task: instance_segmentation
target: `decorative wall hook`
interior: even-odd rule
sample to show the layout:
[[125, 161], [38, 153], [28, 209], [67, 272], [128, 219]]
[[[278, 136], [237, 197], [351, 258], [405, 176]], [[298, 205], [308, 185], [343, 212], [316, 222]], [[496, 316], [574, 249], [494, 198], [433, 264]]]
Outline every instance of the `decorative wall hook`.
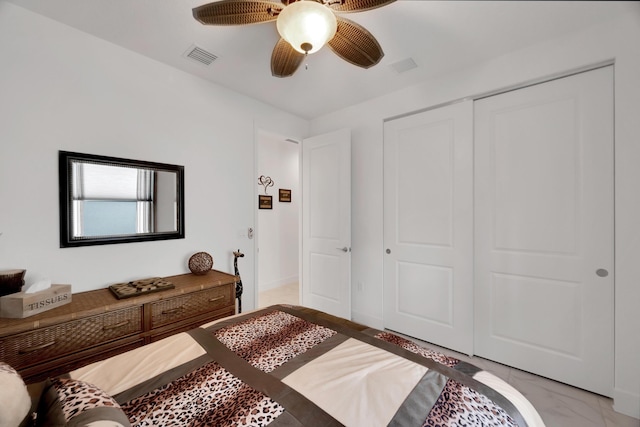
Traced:
[[267, 188], [270, 187], [274, 186], [274, 182], [271, 178], [267, 176], [261, 175], [258, 179], [258, 183], [263, 186], [264, 186], [265, 192], [266, 195], [267, 193]]

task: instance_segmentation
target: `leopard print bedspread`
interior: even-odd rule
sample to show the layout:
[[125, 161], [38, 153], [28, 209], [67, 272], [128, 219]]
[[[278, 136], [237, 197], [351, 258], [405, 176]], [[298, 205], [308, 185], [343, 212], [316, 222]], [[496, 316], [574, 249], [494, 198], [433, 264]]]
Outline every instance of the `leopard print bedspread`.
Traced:
[[496, 427], [517, 427], [516, 422], [501, 408], [485, 396], [453, 380], [448, 380], [443, 391], [428, 415], [423, 427], [446, 427], [469, 426]]
[[[500, 407], [488, 398], [474, 390], [454, 380], [449, 379], [435, 404], [429, 413], [422, 427], [446, 427], [469, 426], [496, 427], [517, 427], [517, 423]], [[449, 367], [454, 367], [461, 361], [456, 358], [447, 356], [442, 353], [422, 347], [407, 339], [388, 332], [380, 332], [374, 336], [384, 341], [392, 343], [398, 346]]]
[[266, 426], [283, 412], [284, 408], [263, 394], [253, 389], [234, 376], [215, 362], [211, 362], [196, 370], [158, 389], [123, 404], [122, 408], [129, 418], [133, 426], [203, 426], [219, 427], [242, 426], [250, 426], [261, 427]]
[[275, 311], [258, 317], [251, 318], [242, 322], [215, 331], [214, 336], [226, 346], [253, 366], [267, 373], [272, 371], [298, 355], [308, 350], [337, 333], [332, 330], [309, 322], [281, 311]]
[[461, 361], [456, 358], [447, 356], [442, 353], [422, 347], [407, 339], [391, 333], [386, 332], [382, 332], [375, 335], [376, 338], [396, 345], [412, 352], [433, 360], [448, 367], [454, 367]]
[[[121, 404], [122, 409], [130, 419], [132, 426], [215, 426], [220, 427], [243, 426], [265, 427], [284, 414], [276, 424], [280, 425], [282, 420], [298, 416], [291, 413], [291, 400], [278, 402], [268, 396], [272, 392], [250, 379], [248, 385], [235, 375], [238, 361], [252, 369], [260, 370], [270, 378], [276, 378], [274, 371], [332, 337], [329, 347], [344, 337], [345, 331], [338, 332], [325, 323], [316, 324], [313, 317], [295, 316], [296, 312], [287, 309], [289, 313], [279, 310], [268, 310], [211, 328], [200, 330], [211, 339], [215, 338], [218, 351], [223, 348], [236, 358], [234, 368], [222, 361], [212, 350], [208, 350], [211, 357], [217, 358], [220, 362], [212, 361], [162, 386]], [[459, 368], [465, 364], [457, 359], [422, 347], [409, 340], [390, 333], [377, 331], [375, 337], [448, 367], [438, 375], [445, 378], [439, 385], [441, 392], [430, 395], [429, 404], [412, 425], [438, 427], [469, 426], [504, 427], [518, 427], [517, 422], [500, 405], [478, 391], [459, 375], [467, 375]], [[424, 394], [413, 394], [414, 402], [424, 402]], [[313, 352], [323, 351], [320, 346]]]

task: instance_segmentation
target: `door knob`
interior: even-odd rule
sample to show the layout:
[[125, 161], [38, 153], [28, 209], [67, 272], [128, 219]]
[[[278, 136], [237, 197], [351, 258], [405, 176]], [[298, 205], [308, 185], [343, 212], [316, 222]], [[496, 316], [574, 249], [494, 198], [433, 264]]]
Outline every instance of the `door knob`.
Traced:
[[343, 252], [348, 252], [349, 250], [346, 246], [341, 248], [335, 248], [342, 251]]
[[386, 253], [389, 254], [391, 253], [391, 250], [390, 249], [386, 249]]
[[600, 277], [607, 277], [609, 273], [608, 274], [608, 270], [604, 269], [601, 268], [601, 269], [596, 270], [596, 274]]

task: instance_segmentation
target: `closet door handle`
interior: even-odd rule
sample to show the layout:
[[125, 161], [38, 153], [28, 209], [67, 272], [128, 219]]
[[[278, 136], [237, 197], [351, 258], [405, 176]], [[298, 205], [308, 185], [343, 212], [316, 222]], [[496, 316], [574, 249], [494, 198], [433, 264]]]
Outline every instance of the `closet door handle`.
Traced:
[[601, 268], [597, 270], [596, 271], [596, 275], [600, 277], [607, 277], [609, 273], [608, 270]]
[[345, 246], [345, 247], [340, 248], [336, 248], [336, 249], [341, 250], [341, 251], [347, 253], [345, 252], [349, 252], [349, 248]]

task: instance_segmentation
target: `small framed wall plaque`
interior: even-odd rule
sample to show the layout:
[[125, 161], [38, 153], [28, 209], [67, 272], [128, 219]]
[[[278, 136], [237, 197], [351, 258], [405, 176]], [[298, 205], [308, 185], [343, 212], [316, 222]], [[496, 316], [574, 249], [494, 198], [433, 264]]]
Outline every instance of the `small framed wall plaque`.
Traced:
[[279, 202], [291, 202], [291, 190], [289, 189], [279, 189]]
[[272, 196], [268, 195], [259, 195], [259, 209], [272, 209]]

